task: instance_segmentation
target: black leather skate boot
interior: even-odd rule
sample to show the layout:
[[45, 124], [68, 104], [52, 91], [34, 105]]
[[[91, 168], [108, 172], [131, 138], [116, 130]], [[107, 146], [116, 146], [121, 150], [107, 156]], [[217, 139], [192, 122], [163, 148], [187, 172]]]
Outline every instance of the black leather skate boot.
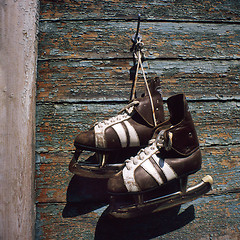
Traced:
[[[160, 206], [156, 197], [156, 193], [161, 192], [161, 187], [165, 186], [175, 180], [179, 181], [181, 194], [186, 193], [187, 176], [200, 170], [202, 161], [198, 140], [193, 121], [184, 95], [180, 94], [169, 98], [167, 102], [170, 114], [170, 119], [162, 124], [156, 131], [150, 145], [145, 148], [140, 150], [136, 156], [126, 160], [126, 166], [108, 181], [108, 190], [113, 197], [110, 205], [111, 209], [111, 214], [121, 217], [135, 216], [140, 212], [142, 213], [150, 211], [151, 212]], [[117, 196], [121, 195], [135, 197], [136, 202], [126, 206], [120, 207]], [[165, 201], [165, 208], [171, 205], [167, 205]], [[177, 201], [179, 205], [182, 202]], [[152, 198], [156, 199], [153, 202]]]
[[[160, 93], [160, 82], [158, 78], [156, 78], [150, 82], [150, 90], [151, 96], [147, 95], [137, 98], [132, 101], [116, 116], [98, 123], [88, 131], [80, 133], [76, 138], [74, 142], [76, 149], [75, 155], [69, 167], [70, 171], [76, 174], [86, 177], [101, 177], [105, 178], [111, 176], [120, 170], [124, 165], [124, 161], [126, 158], [136, 154], [142, 147], [147, 146], [148, 142], [152, 137], [155, 130], [164, 120], [163, 103], [162, 97]], [[83, 150], [97, 152], [90, 160], [82, 162], [77, 162], [78, 157]]]

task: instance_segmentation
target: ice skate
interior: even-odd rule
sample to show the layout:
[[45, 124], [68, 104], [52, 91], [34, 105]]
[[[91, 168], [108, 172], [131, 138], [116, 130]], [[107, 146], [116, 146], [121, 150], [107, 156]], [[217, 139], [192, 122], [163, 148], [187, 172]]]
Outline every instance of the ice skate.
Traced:
[[108, 180], [108, 190], [111, 194], [110, 205], [108, 211], [111, 215], [121, 218], [128, 218], [151, 213], [173, 207], [194, 199], [209, 191], [212, 184], [212, 178], [209, 176], [204, 177], [200, 183], [187, 189], [187, 183], [188, 175], [192, 174], [200, 170], [202, 161], [198, 140], [194, 125], [188, 107], [184, 94], [180, 94], [169, 98], [167, 101], [170, 116], [169, 120], [165, 121], [156, 131], [152, 140], [150, 141], [149, 146], [139, 151], [136, 156], [126, 160], [126, 166], [118, 173]]
[[[133, 54], [133, 59], [134, 65], [130, 71], [130, 78], [133, 82], [129, 105], [120, 111], [118, 115], [107, 120], [97, 123], [88, 131], [80, 133], [76, 138], [74, 142], [76, 150], [68, 169], [73, 173], [84, 177], [99, 178], [108, 178], [118, 172], [123, 168], [125, 159], [135, 155], [142, 147], [147, 146], [148, 142], [152, 137], [155, 130], [164, 120], [163, 103], [162, 97], [160, 91], [160, 82], [159, 78], [152, 79], [149, 84], [147, 80], [143, 66], [144, 56], [142, 49], [144, 44], [142, 42], [139, 34], [140, 20], [140, 14], [138, 20], [137, 30], [135, 35], [132, 39], [133, 44], [130, 50]], [[145, 95], [138, 98], [136, 96], [136, 85], [137, 83], [139, 70], [141, 70], [143, 76], [145, 88]], [[84, 151], [96, 152], [84, 161], [79, 161], [79, 157]]]
[[[123, 168], [125, 159], [135, 155], [142, 147], [147, 146], [148, 142], [152, 137], [155, 130], [164, 120], [163, 103], [162, 97], [160, 91], [160, 81], [158, 77], [150, 81], [149, 90], [143, 97], [133, 99], [125, 108], [120, 111], [118, 115], [98, 123], [88, 131], [80, 133], [75, 139], [74, 143], [76, 150], [72, 160], [69, 166], [69, 170], [73, 173], [84, 177], [103, 178], [107, 178], [118, 172]], [[85, 161], [78, 161], [79, 155], [85, 150], [94, 152], [96, 153]]]

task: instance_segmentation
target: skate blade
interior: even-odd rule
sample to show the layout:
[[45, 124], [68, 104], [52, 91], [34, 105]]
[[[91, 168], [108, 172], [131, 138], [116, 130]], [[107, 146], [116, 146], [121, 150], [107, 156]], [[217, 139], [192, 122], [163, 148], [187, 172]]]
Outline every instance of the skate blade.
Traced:
[[118, 172], [124, 167], [124, 164], [120, 164], [106, 165], [103, 167], [100, 165], [84, 164], [82, 165], [78, 163], [76, 163], [71, 169], [71, 171], [72, 173], [83, 177], [92, 178], [109, 178], [111, 177]]
[[194, 186], [188, 188], [185, 192], [180, 191], [170, 194], [158, 198], [154, 198], [149, 200], [142, 200], [142, 196], [140, 197], [141, 201], [127, 206], [127, 205], [115, 208], [114, 205], [114, 201], [117, 201], [113, 196], [111, 200], [113, 204], [110, 203], [109, 209], [107, 210], [109, 215], [118, 218], [131, 218], [140, 216], [165, 210], [174, 207], [178, 206], [185, 203], [196, 199], [211, 190], [211, 187], [213, 183], [213, 180], [211, 176], [207, 175], [202, 180], [202, 181]]
[[[89, 178], [109, 178], [113, 176], [115, 174], [122, 170], [125, 165], [125, 160], [131, 156], [136, 154], [139, 149], [137, 146], [136, 148], [128, 149], [128, 151], [120, 151], [104, 153], [102, 152], [95, 152], [93, 155], [93, 152], [88, 153], [87, 159], [83, 161], [84, 157], [85, 156], [81, 156], [82, 159], [80, 161], [80, 156], [83, 152], [86, 153], [84, 149], [80, 150], [76, 150], [71, 161], [69, 165], [69, 171], [79, 176]], [[90, 156], [88, 155], [91, 154]]]
[[106, 155], [100, 156], [96, 153], [85, 161], [83, 162], [77, 160], [82, 152], [83, 151], [76, 151], [69, 165], [69, 171], [72, 173], [82, 177], [91, 178], [109, 178], [111, 177], [118, 172], [123, 169], [124, 165], [124, 163], [122, 163], [106, 164]]

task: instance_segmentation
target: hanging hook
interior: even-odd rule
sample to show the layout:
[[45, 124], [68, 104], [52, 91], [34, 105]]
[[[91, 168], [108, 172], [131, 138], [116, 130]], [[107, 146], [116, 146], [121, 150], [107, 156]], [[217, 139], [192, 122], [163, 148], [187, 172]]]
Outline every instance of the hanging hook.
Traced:
[[141, 43], [142, 38], [140, 34], [139, 35], [140, 24], [141, 18], [140, 20], [141, 15], [139, 13], [138, 17], [138, 21], [136, 33], [132, 38], [131, 41], [132, 39], [133, 44], [130, 50], [131, 52], [135, 52], [137, 51], [140, 46], [141, 48], [141, 44], [138, 43]]

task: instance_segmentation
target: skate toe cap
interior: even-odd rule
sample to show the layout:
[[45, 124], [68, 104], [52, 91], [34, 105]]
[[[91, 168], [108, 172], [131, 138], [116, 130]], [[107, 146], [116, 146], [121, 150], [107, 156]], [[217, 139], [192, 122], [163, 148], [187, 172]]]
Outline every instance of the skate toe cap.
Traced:
[[95, 147], [95, 142], [94, 131], [90, 131], [92, 130], [84, 132], [83, 132], [77, 135], [75, 139], [74, 144], [76, 147], [83, 146]]
[[108, 180], [108, 191], [111, 193], [124, 193], [128, 192], [126, 187], [125, 186], [122, 174], [122, 171], [118, 173], [112, 177]]

